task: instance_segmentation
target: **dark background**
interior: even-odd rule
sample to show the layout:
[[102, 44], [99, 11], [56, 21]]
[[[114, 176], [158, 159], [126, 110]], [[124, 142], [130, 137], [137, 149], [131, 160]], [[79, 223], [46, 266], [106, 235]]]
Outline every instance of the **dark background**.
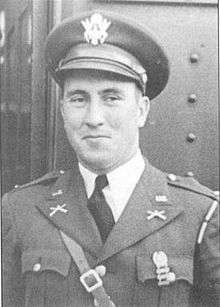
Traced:
[[176, 0], [153, 1], [141, 0], [137, 1], [101, 0], [1, 0], [0, 5], [0, 25], [2, 37], [0, 46], [1, 94], [1, 152], [2, 174], [2, 193], [6, 192], [18, 184], [22, 184], [38, 177], [54, 169], [65, 169], [71, 167], [72, 162], [75, 157], [70, 148], [66, 139], [58, 106], [60, 92], [57, 86], [50, 78], [45, 70], [43, 54], [45, 38], [52, 27], [61, 20], [89, 8], [103, 8], [118, 12], [146, 25], [156, 33], [170, 59], [171, 73], [168, 85], [161, 95], [152, 101], [150, 116], [146, 125], [141, 131], [141, 142], [143, 151], [153, 165], [167, 172], [184, 175], [191, 171], [200, 182], [214, 190], [218, 190], [218, 130], [217, 126], [218, 110], [217, 100], [218, 96], [218, 4], [217, 0]]

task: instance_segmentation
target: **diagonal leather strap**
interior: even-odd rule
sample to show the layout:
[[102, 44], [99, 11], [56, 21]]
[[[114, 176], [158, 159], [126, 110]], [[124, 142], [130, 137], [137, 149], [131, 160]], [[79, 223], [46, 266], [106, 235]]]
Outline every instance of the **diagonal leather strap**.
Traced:
[[71, 256], [73, 260], [77, 266], [81, 274], [80, 279], [81, 282], [85, 288], [87, 292], [91, 292], [94, 298], [94, 302], [95, 306], [106, 307], [116, 307], [114, 303], [110, 300], [110, 298], [107, 294], [103, 286], [102, 280], [98, 274], [95, 270], [91, 269], [83, 251], [83, 250], [79, 244], [60, 230], [61, 237]]

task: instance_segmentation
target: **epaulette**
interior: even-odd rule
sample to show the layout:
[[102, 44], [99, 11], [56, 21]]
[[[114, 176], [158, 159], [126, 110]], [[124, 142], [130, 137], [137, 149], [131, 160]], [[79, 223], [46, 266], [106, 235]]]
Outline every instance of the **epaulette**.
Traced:
[[218, 196], [211, 190], [209, 188], [202, 185], [195, 179], [193, 177], [191, 174], [189, 174], [185, 177], [178, 176], [173, 174], [168, 174], [167, 176], [167, 180], [169, 185], [184, 189], [202, 195], [209, 197], [214, 200], [218, 200]]
[[197, 242], [199, 244], [201, 244], [204, 237], [205, 232], [209, 222], [214, 214], [214, 213], [218, 206], [219, 197], [217, 192], [215, 192], [206, 187], [202, 185], [196, 180], [193, 177], [193, 176], [192, 172], [188, 173], [186, 177], [183, 177], [177, 176], [173, 174], [169, 174], [167, 175], [168, 183], [169, 185], [184, 189], [202, 195], [206, 196], [214, 200], [206, 213], [198, 235]]
[[14, 189], [11, 191], [17, 191], [24, 188], [36, 185], [38, 184], [45, 185], [49, 184], [53, 182], [58, 178], [65, 172], [63, 171], [53, 171], [43, 175], [43, 176], [32, 181], [22, 185], [15, 185]]

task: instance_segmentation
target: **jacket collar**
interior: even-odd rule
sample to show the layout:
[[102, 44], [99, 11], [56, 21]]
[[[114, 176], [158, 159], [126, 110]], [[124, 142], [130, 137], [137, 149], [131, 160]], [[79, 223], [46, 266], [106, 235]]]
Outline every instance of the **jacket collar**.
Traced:
[[[145, 159], [146, 167], [124, 211], [118, 221], [113, 228], [107, 240], [103, 246], [100, 235], [96, 225], [87, 207], [87, 198], [83, 180], [77, 165], [71, 170], [65, 172], [49, 190], [44, 200], [36, 205], [40, 211], [50, 220], [53, 225], [64, 232], [70, 237], [80, 244], [84, 251], [88, 251], [98, 259], [98, 263], [106, 259], [146, 237], [151, 235], [156, 231], [170, 223], [183, 211], [178, 207], [170, 197], [167, 182], [166, 175], [153, 167]], [[165, 220], [155, 217], [148, 221], [149, 211], [154, 211], [156, 210], [160, 211], [164, 210]], [[158, 196], [163, 196], [163, 201], [158, 201]], [[58, 210], [54, 212], [54, 208], [59, 208], [63, 208]]]

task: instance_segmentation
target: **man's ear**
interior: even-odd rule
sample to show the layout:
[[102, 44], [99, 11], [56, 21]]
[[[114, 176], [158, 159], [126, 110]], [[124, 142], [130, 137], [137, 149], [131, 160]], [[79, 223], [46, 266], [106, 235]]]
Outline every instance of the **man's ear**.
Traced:
[[148, 97], [146, 96], [141, 96], [140, 98], [139, 96], [139, 100], [138, 104], [139, 106], [139, 110], [138, 127], [140, 128], [144, 126], [150, 109], [150, 101]]
[[60, 111], [63, 118], [64, 116], [64, 81], [61, 87], [61, 91], [59, 105]]
[[63, 100], [60, 100], [59, 103], [60, 111], [63, 118], [64, 116], [64, 109], [63, 102], [64, 104]]

